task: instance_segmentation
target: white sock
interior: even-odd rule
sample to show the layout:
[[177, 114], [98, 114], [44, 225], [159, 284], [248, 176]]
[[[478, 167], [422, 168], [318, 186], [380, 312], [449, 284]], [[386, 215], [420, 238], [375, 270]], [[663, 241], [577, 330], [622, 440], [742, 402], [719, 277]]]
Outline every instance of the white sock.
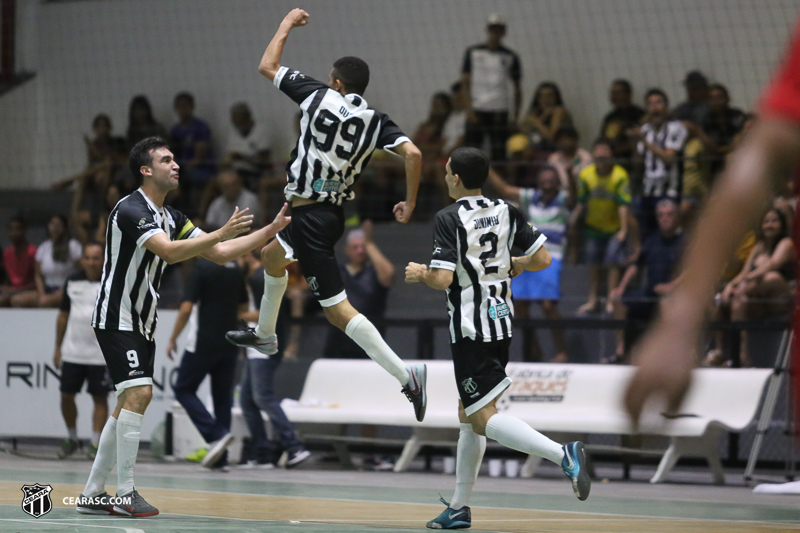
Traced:
[[288, 284], [288, 272], [281, 277], [273, 277], [264, 272], [264, 281], [265, 279], [264, 293], [261, 300], [260, 307], [258, 325], [256, 329], [256, 336], [263, 338], [267, 338], [275, 335], [275, 331], [276, 323], [283, 296]]
[[101, 436], [101, 432], [94, 431], [92, 432], [91, 443], [94, 445], [98, 447]]
[[122, 409], [119, 416], [117, 426], [117, 466], [118, 484], [117, 495], [121, 496], [129, 494], [134, 489], [133, 468], [136, 461], [140, 439], [140, 432], [143, 415], [124, 409]]
[[486, 424], [486, 436], [495, 440], [506, 447], [528, 454], [537, 455], [560, 465], [564, 455], [562, 446], [538, 432], [519, 419], [504, 414], [494, 414]]
[[402, 361], [385, 342], [376, 328], [364, 315], [359, 314], [350, 320], [345, 329], [346, 334], [362, 348], [372, 359], [393, 376], [404, 386], [408, 383], [410, 377]]
[[469, 504], [470, 496], [478, 474], [486, 446], [486, 438], [474, 432], [471, 424], [462, 422], [458, 439], [456, 461], [456, 489], [450, 504], [451, 508], [457, 510]]
[[68, 438], [71, 440], [76, 441], [78, 440], [77, 429], [78, 428], [68, 428]]
[[117, 420], [112, 416], [107, 421], [99, 438], [98, 449], [92, 467], [91, 472], [83, 493], [86, 497], [96, 496], [105, 491], [105, 484], [108, 476], [111, 470], [116, 463], [117, 451], [116, 440], [117, 442], [116, 434]]

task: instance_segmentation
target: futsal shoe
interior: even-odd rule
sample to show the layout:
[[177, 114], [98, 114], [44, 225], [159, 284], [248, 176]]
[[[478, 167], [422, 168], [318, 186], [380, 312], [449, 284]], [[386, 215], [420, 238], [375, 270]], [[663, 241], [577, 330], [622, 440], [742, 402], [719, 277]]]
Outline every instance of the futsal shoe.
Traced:
[[124, 516], [141, 518], [154, 516], [159, 514], [159, 510], [145, 501], [135, 488], [132, 492], [125, 496], [121, 496], [117, 493], [117, 497], [123, 498], [127, 497], [131, 499], [130, 504], [118, 504], [113, 507], [113, 513]]
[[440, 498], [440, 501], [448, 507], [436, 518], [426, 523], [427, 528], [432, 529], [465, 529], [471, 527], [471, 512], [470, 507], [464, 506], [457, 510], [451, 508], [444, 498]]
[[59, 459], [64, 459], [72, 455], [79, 448], [79, 444], [77, 441], [67, 438], [62, 441], [61, 447], [61, 451], [57, 454]]
[[109, 496], [105, 491], [100, 494], [92, 497], [87, 497], [81, 494], [76, 505], [76, 511], [81, 514], [94, 515], [109, 515], [113, 513], [114, 506], [109, 503]]
[[228, 331], [225, 336], [227, 341], [232, 344], [240, 347], [253, 348], [264, 354], [269, 356], [274, 355], [278, 352], [278, 340], [276, 334], [266, 338], [262, 338], [256, 335], [255, 328], [248, 328], [245, 330], [236, 330]]
[[308, 450], [304, 448], [300, 448], [300, 449], [289, 451], [285, 465], [286, 468], [290, 468], [295, 466], [299, 464], [309, 458], [311, 454]]
[[231, 433], [227, 433], [225, 436], [210, 445], [208, 451], [201, 461], [202, 466], [209, 468], [214, 468], [216, 464], [220, 461], [228, 446], [232, 444], [234, 438]]
[[419, 422], [423, 421], [426, 411], [427, 399], [426, 390], [427, 368], [425, 364], [406, 366], [409, 376], [409, 382], [400, 390], [413, 405], [415, 412], [416, 418]]
[[563, 445], [564, 457], [561, 464], [563, 471], [572, 483], [574, 493], [579, 500], [583, 501], [588, 498], [591, 486], [591, 481], [586, 466], [586, 461], [585, 446], [580, 440]]

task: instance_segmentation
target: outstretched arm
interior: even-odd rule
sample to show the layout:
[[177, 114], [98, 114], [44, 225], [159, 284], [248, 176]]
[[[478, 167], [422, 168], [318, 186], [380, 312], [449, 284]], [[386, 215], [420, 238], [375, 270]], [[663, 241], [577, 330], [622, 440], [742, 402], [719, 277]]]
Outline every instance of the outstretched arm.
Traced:
[[280, 67], [280, 60], [286, 40], [292, 28], [306, 25], [309, 20], [309, 14], [302, 9], [296, 8], [291, 11], [283, 20], [264, 53], [259, 66], [259, 72], [272, 82]]
[[281, 210], [276, 216], [273, 222], [267, 226], [248, 235], [222, 242], [217, 244], [207, 251], [202, 254], [203, 257], [221, 265], [238, 258], [247, 253], [261, 246], [263, 246], [279, 232], [290, 223], [291, 217], [285, 216], [285, 212], [289, 204], [284, 204]]
[[393, 212], [398, 222], [404, 223], [408, 222], [415, 207], [418, 189], [421, 177], [422, 161], [422, 156], [420, 151], [412, 142], [405, 142], [392, 149], [405, 159], [406, 185], [406, 200], [395, 205]]

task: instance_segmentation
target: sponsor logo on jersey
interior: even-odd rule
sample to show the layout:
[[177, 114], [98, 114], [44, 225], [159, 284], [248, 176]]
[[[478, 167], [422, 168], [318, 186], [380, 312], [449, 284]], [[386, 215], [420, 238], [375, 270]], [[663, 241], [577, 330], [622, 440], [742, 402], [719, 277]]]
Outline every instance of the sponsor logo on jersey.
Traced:
[[21, 489], [24, 494], [22, 505], [22, 510], [34, 518], [38, 518], [46, 514], [51, 511], [53, 506], [50, 497], [52, 490], [52, 486], [48, 485], [41, 485], [37, 483], [33, 485], [23, 485]]
[[510, 310], [508, 305], [504, 303], [492, 306], [489, 309], [489, 314], [490, 318], [494, 320], [506, 317], [510, 315]]
[[144, 372], [140, 370], [133, 370], [129, 372], [129, 377], [133, 377], [137, 376], [145, 374], [144, 373]]
[[320, 179], [314, 181], [313, 186], [314, 191], [318, 193], [325, 192], [339, 192], [340, 190], [341, 183], [337, 181]]

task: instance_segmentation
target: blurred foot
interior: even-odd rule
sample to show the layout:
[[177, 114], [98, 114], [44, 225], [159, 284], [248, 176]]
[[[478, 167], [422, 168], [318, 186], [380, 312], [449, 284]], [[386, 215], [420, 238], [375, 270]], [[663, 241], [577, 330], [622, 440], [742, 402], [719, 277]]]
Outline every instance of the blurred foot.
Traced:
[[80, 444], [76, 441], [68, 438], [63, 441], [62, 440], [61, 449], [58, 455], [58, 459], [64, 459], [72, 455], [78, 448]]

